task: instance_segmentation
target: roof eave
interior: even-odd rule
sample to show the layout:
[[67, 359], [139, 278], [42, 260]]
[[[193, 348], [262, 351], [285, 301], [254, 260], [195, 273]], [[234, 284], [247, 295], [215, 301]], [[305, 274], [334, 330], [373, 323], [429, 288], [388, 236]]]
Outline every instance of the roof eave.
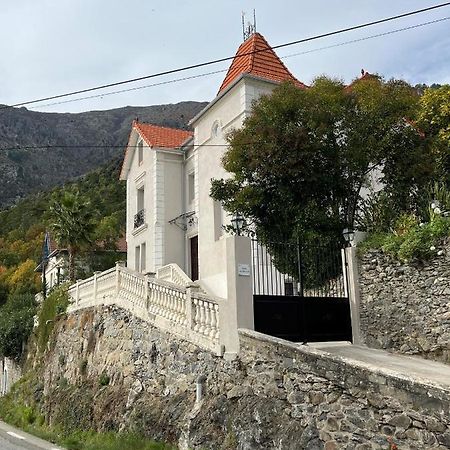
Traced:
[[245, 77], [249, 75], [244, 73], [239, 75], [236, 79], [231, 82], [229, 86], [228, 86], [221, 92], [193, 118], [189, 121], [188, 125], [191, 126], [199, 120], [201, 116], [202, 116], [215, 104], [225, 95], [237, 84]]
[[193, 144], [194, 138], [194, 137], [195, 136], [191, 135], [182, 143], [180, 148], [183, 149], [186, 147], [188, 147]]

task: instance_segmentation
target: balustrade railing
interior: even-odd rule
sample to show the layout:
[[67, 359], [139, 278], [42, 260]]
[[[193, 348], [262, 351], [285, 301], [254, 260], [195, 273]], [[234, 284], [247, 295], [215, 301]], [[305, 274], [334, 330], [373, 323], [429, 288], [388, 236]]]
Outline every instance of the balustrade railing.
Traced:
[[193, 331], [217, 343], [219, 342], [219, 304], [201, 293], [196, 292], [190, 297], [192, 298], [193, 316]]
[[158, 280], [162, 280], [171, 282], [183, 287], [192, 282], [192, 281], [177, 264], [172, 263], [159, 268], [156, 271], [156, 277]]
[[76, 283], [69, 288], [69, 293], [71, 300], [70, 312], [87, 307], [114, 303], [128, 310], [157, 327], [180, 336], [198, 345], [221, 355], [224, 350], [220, 343], [220, 299], [212, 298], [200, 291], [200, 287], [196, 284], [191, 282], [176, 264], [165, 266], [158, 274], [164, 279], [159, 279], [158, 275], [144, 275], [126, 268], [119, 264], [116, 267], [101, 273], [96, 273], [90, 278]]

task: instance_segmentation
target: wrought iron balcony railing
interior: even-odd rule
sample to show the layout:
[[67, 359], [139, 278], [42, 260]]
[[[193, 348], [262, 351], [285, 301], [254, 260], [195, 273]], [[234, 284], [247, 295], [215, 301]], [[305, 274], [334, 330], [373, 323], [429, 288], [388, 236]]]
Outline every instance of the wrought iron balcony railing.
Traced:
[[139, 210], [134, 216], [134, 229], [135, 229], [139, 227], [145, 223], [145, 210], [143, 209]]

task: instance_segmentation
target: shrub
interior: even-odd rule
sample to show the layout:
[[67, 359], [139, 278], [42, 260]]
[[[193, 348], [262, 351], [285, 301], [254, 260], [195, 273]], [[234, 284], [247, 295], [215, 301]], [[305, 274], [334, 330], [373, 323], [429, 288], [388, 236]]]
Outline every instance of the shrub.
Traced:
[[0, 307], [0, 354], [4, 356], [13, 358], [17, 360], [21, 356], [23, 347], [31, 333], [33, 328], [33, 318], [36, 312], [36, 308], [33, 294], [19, 291], [9, 295], [6, 303]]
[[389, 230], [394, 222], [398, 214], [389, 195], [384, 190], [377, 192], [373, 192], [366, 198], [360, 202], [359, 210], [355, 224], [359, 230], [371, 233], [376, 233], [385, 232]]
[[69, 302], [67, 290], [70, 284], [66, 283], [53, 289], [52, 290], [42, 304], [38, 316], [38, 326], [36, 331], [38, 347], [41, 352], [44, 351], [48, 343], [49, 337], [53, 329], [56, 316], [66, 311]]
[[99, 380], [99, 385], [101, 386], [105, 386], [109, 385], [110, 381], [110, 377], [104, 372], [100, 375]]
[[450, 218], [439, 216], [435, 216], [431, 222], [423, 224], [414, 223], [413, 217], [401, 216], [394, 231], [389, 233], [371, 235], [360, 247], [363, 252], [371, 248], [381, 248], [383, 252], [389, 254], [402, 261], [409, 261], [413, 259], [419, 259], [424, 260], [428, 259], [437, 253], [437, 248], [444, 240], [450, 236]]

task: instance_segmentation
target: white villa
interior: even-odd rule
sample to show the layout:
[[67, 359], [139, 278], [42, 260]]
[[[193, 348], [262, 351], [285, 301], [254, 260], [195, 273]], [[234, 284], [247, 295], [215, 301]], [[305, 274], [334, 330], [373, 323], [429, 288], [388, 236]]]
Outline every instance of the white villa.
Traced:
[[[44, 234], [44, 239], [42, 249], [41, 261], [35, 269], [35, 271], [41, 274], [42, 283], [46, 285], [46, 292], [66, 281], [68, 277], [68, 253], [66, 249], [59, 246], [48, 231]], [[115, 243], [116, 251], [117, 255], [124, 255], [127, 251], [126, 241], [124, 237], [120, 237]], [[99, 242], [97, 244], [98, 248], [96, 253], [100, 253], [107, 250], [102, 249], [103, 243]]]
[[240, 46], [216, 97], [190, 122], [195, 132], [165, 128], [133, 121], [120, 178], [127, 181], [127, 230], [126, 235], [128, 247], [127, 266], [139, 272], [154, 272], [159, 268], [174, 262], [193, 280], [197, 280], [206, 291], [223, 298], [227, 298], [225, 274], [226, 270], [225, 243], [223, 225], [230, 222], [220, 204], [210, 197], [211, 179], [227, 177], [226, 173], [221, 164], [221, 159], [227, 147], [225, 136], [231, 129], [241, 127], [245, 118], [251, 111], [252, 102], [262, 95], [270, 93], [276, 85], [288, 79], [300, 88], [305, 88], [304, 84], [297, 80], [284, 65], [261, 34], [255, 32]]
[[[235, 358], [240, 346], [238, 328], [255, 329], [264, 332], [267, 328], [261, 320], [261, 310], [271, 332], [286, 335], [284, 328], [280, 332], [271, 326], [282, 323], [289, 315], [296, 333], [302, 331], [301, 315], [284, 311], [281, 315], [254, 301], [254, 296], [275, 295], [296, 295], [293, 279], [282, 278], [265, 249], [256, 254], [248, 237], [228, 234], [223, 228], [232, 220], [223, 210], [221, 204], [210, 197], [211, 180], [229, 176], [220, 162], [227, 147], [227, 133], [242, 126], [245, 118], [251, 113], [252, 103], [262, 95], [269, 94], [280, 82], [289, 81], [302, 89], [307, 87], [294, 77], [259, 33], [253, 33], [240, 46], [215, 98], [190, 122], [194, 132], [152, 125], [133, 121], [119, 179], [127, 181], [127, 218], [126, 222], [127, 266], [118, 261], [115, 267], [73, 284], [69, 289], [70, 303], [69, 312], [90, 307], [116, 304], [159, 329], [178, 336], [226, 358]], [[255, 288], [261, 271], [276, 283], [276, 294], [262, 283]], [[328, 294], [335, 296], [356, 298], [355, 291], [346, 285], [345, 292]], [[353, 271], [350, 255], [356, 249], [347, 247], [349, 274]], [[344, 320], [345, 335], [349, 327]]]

